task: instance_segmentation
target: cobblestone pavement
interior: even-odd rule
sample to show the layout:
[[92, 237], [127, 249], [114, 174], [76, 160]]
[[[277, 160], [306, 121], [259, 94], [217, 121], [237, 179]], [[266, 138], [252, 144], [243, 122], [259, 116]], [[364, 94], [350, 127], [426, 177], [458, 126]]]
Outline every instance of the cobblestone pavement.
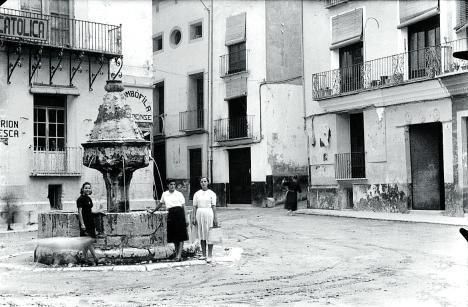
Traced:
[[[456, 226], [357, 219], [308, 215], [287, 216], [280, 208], [266, 209], [257, 209], [219, 210], [219, 217], [226, 236], [223, 245], [216, 248], [218, 252], [228, 248], [239, 248], [243, 250], [242, 257], [238, 261], [167, 267], [150, 271], [87, 271], [19, 270], [14, 267], [0, 266], [0, 304], [70, 306], [97, 305], [101, 306], [200, 305], [273, 305], [285, 304], [330, 306], [468, 306], [468, 244], [460, 235]], [[31, 262], [35, 233], [27, 232], [14, 234], [0, 234], [0, 264], [19, 263], [25, 267], [34, 267]]]

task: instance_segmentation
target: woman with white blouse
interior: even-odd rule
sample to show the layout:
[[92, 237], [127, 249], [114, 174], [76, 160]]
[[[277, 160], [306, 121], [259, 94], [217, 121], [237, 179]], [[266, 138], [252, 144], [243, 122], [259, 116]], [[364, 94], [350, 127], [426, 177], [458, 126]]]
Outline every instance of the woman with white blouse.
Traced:
[[[208, 241], [208, 234], [211, 227], [218, 227], [218, 224], [216, 210], [216, 194], [208, 188], [208, 179], [205, 177], [201, 177], [200, 181], [201, 189], [194, 194], [193, 199], [193, 207], [192, 224], [197, 226], [198, 235], [202, 249], [202, 256], [200, 259], [206, 260], [209, 264], [212, 260], [212, 255], [213, 245]], [[208, 243], [208, 258], [206, 252], [206, 246]]]
[[167, 242], [175, 244], [175, 261], [182, 261], [182, 253], [184, 241], [188, 240], [187, 226], [188, 226], [184, 207], [185, 203], [185, 199], [182, 193], [181, 193], [175, 189], [176, 185], [175, 180], [168, 179], [167, 182], [168, 190], [163, 193], [158, 205], [156, 207], [152, 212], [157, 211], [164, 204], [168, 212], [167, 219]]

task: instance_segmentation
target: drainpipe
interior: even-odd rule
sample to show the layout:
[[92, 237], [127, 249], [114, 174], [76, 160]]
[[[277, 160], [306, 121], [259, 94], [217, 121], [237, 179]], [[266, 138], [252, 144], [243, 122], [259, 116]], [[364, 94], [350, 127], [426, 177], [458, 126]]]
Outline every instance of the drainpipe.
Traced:
[[211, 7], [210, 30], [210, 48], [209, 46], [210, 52], [211, 62], [210, 71], [211, 75], [210, 82], [211, 80], [210, 87], [210, 122], [210, 175], [210, 179], [213, 183], [213, 135], [214, 131], [213, 126], [213, 45], [214, 38], [213, 31], [213, 16], [214, 2], [215, 1], [211, 0]]
[[[306, 96], [305, 73], [305, 63], [304, 56], [305, 58], [304, 35], [304, 1], [302, 0], [301, 3], [301, 37], [302, 67], [303, 85], [302, 83], [303, 91], [303, 103], [304, 125], [304, 132], [306, 136], [307, 144], [307, 161], [308, 187], [311, 185], [310, 161], [310, 143], [309, 136], [307, 132], [307, 123]], [[313, 118], [312, 116], [312, 128], [313, 126]], [[312, 143], [315, 143], [314, 139]]]
[[208, 91], [208, 103], [207, 107], [208, 123], [208, 132], [209, 130], [207, 141], [207, 172], [209, 172], [209, 179], [212, 183], [213, 179], [213, 125], [212, 121], [213, 115], [213, 75], [213, 18], [212, 14], [213, 6], [213, 0], [211, 0], [211, 11], [205, 4], [203, 0], [199, 0], [204, 7], [207, 12], [208, 16], [208, 37], [207, 60], [208, 67], [207, 71]]

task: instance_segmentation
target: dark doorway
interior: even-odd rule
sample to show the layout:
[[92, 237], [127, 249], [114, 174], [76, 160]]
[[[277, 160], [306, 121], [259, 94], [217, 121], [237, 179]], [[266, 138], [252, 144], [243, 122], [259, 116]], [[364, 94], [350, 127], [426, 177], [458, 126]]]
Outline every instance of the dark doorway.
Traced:
[[189, 168], [190, 188], [189, 199], [193, 199], [193, 196], [196, 191], [200, 189], [200, 178], [202, 175], [202, 153], [201, 148], [196, 148], [198, 149], [189, 149]]
[[362, 68], [363, 58], [363, 54], [362, 50], [363, 45], [361, 41], [361, 43], [354, 44], [340, 49], [339, 54], [339, 61], [341, 77], [341, 82], [340, 84], [341, 92], [348, 92], [357, 90], [362, 88], [363, 84]]
[[351, 168], [352, 178], [365, 178], [365, 156], [364, 133], [364, 126], [363, 113], [357, 113], [355, 114], [350, 114], [350, 132], [351, 154]]
[[166, 145], [164, 141], [160, 142], [154, 144], [154, 150], [153, 155], [156, 165], [153, 165], [154, 169], [153, 171], [154, 175], [155, 193], [154, 197], [158, 199], [160, 198], [162, 194], [165, 189], [166, 173]]
[[230, 100], [229, 100], [228, 104], [229, 112], [229, 139], [233, 139], [238, 138], [247, 137], [248, 130], [247, 119], [247, 101], [245, 96]]
[[164, 82], [160, 82], [155, 85], [153, 100], [154, 108], [153, 108], [154, 126], [155, 132], [154, 130], [154, 135], [159, 135], [164, 134], [164, 117], [165, 107], [164, 86]]
[[62, 200], [61, 202], [62, 196], [62, 185], [48, 185], [48, 196], [51, 208], [51, 209], [60, 210], [62, 209]]
[[251, 165], [250, 148], [243, 148], [241, 149], [235, 149], [229, 150], [229, 195], [231, 204], [251, 204], [251, 173], [250, 175]]
[[444, 200], [443, 162], [442, 139], [442, 127], [441, 123], [429, 123], [425, 124], [411, 125], [409, 129], [410, 141], [411, 170], [412, 182], [412, 209], [421, 210], [445, 210]]

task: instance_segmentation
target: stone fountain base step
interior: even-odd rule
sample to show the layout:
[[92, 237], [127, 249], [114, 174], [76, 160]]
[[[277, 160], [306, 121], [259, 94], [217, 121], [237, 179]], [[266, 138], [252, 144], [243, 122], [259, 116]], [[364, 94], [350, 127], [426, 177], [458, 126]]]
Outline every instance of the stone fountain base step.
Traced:
[[[142, 211], [123, 213], [94, 214], [97, 237], [95, 241], [86, 237], [80, 237], [78, 214], [74, 212], [53, 211], [39, 214], [38, 236], [39, 240], [35, 254], [36, 261], [45, 264], [76, 264], [82, 261], [81, 251], [85, 245], [92, 243], [101, 262], [114, 264], [133, 263], [139, 263], [143, 261], [155, 261], [170, 258], [174, 252], [174, 244], [167, 244], [167, 212], [156, 212], [152, 214]], [[184, 252], [187, 256], [194, 255], [198, 248], [199, 244], [186, 242], [184, 246]], [[88, 258], [93, 259], [89, 252]]]
[[[151, 261], [158, 261], [170, 258], [174, 256], [174, 246], [171, 244], [163, 246], [157, 246], [149, 249], [129, 248], [111, 249], [109, 250], [95, 249], [95, 251], [100, 263], [109, 264], [132, 264]], [[84, 263], [85, 259], [81, 250], [75, 249], [59, 249], [37, 246], [34, 257], [36, 262], [48, 265], [63, 265]], [[183, 252], [183, 257], [193, 257], [200, 250], [200, 246], [198, 242], [191, 243], [185, 242]], [[92, 255], [88, 252], [88, 259], [92, 260]]]

